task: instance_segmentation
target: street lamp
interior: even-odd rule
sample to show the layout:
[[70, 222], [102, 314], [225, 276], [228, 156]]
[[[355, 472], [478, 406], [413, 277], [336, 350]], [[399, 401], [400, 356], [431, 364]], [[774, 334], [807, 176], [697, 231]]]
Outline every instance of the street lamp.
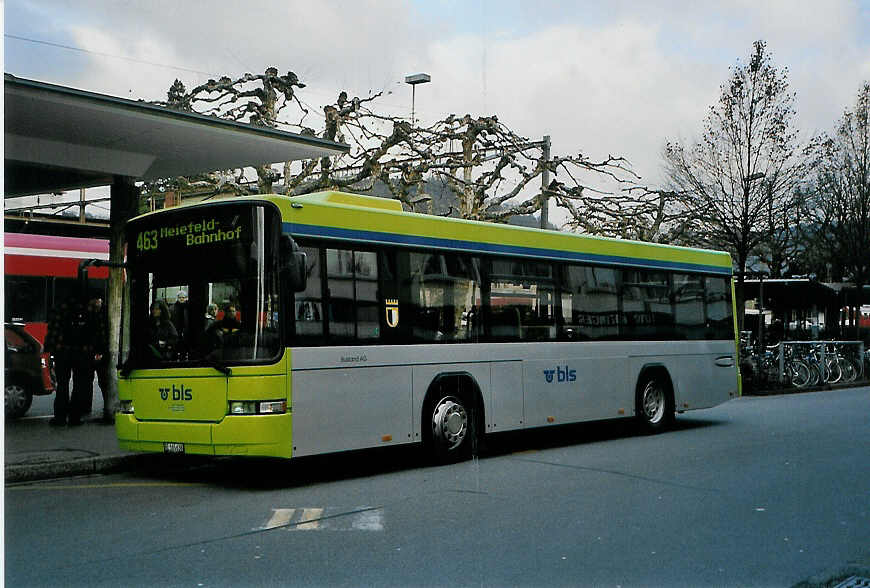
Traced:
[[431, 75], [424, 73], [417, 73], [405, 77], [405, 83], [412, 85], [412, 111], [411, 121], [412, 127], [415, 123], [415, 89], [417, 84], [427, 83], [431, 81]]
[[[763, 284], [764, 274], [759, 272], [759, 297], [758, 310], [759, 314], [758, 337], [759, 354], [763, 356], [764, 350], [764, 325], [765, 327], [764, 312]], [[744, 197], [748, 198], [751, 183], [765, 178], [765, 172], [757, 172], [748, 176], [743, 179], [744, 189]]]

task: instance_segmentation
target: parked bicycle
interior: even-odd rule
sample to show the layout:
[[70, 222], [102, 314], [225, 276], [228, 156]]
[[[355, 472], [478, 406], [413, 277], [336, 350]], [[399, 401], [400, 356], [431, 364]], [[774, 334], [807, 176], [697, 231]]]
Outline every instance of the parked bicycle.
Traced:
[[788, 341], [766, 347], [762, 353], [758, 353], [748, 338], [741, 338], [741, 352], [747, 355], [741, 355], [741, 369], [748, 378], [744, 380], [751, 387], [761, 388], [782, 385], [801, 389], [823, 385], [850, 384], [864, 378], [865, 374], [870, 373], [870, 350], [866, 351], [862, 342], [813, 341]]

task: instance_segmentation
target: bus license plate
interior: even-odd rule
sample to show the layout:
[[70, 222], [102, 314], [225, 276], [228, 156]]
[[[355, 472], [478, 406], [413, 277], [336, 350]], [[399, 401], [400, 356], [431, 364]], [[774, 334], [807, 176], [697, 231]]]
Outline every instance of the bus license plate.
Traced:
[[164, 445], [164, 453], [173, 454], [183, 454], [185, 451], [183, 443], [165, 442]]

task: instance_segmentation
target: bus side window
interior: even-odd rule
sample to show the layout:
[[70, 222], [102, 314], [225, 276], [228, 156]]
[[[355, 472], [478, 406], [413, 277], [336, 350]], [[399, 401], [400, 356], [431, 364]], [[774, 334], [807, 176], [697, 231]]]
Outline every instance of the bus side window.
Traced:
[[672, 277], [673, 281], [673, 295], [676, 332], [676, 337], [692, 340], [703, 339], [705, 318], [704, 309], [704, 283], [701, 276], [674, 273]]
[[295, 334], [295, 340], [290, 344], [316, 344], [321, 342], [324, 332], [324, 315], [321, 273], [320, 250], [312, 247], [303, 247], [302, 249], [306, 254], [306, 263], [307, 285], [306, 290], [295, 294], [294, 308]]
[[356, 335], [358, 340], [376, 339], [380, 337], [380, 323], [378, 299], [378, 266], [376, 253], [367, 251], [354, 251], [354, 274], [355, 286], [354, 297], [356, 309], [355, 317], [357, 330]]
[[478, 318], [482, 299], [479, 274], [479, 263], [477, 259], [457, 254], [440, 254], [411, 252], [409, 256], [410, 270], [405, 279], [405, 289], [410, 292], [411, 312], [414, 317], [412, 328], [412, 339], [418, 341], [456, 342], [477, 340], [479, 326]]
[[328, 327], [330, 340], [336, 342], [368, 341], [380, 338], [380, 320], [378, 312], [378, 266], [376, 253], [369, 251], [326, 249], [327, 286], [328, 290]]
[[564, 330], [563, 338], [574, 340], [614, 339], [618, 337], [618, 303], [617, 270], [611, 268], [571, 265], [563, 269], [561, 296]]
[[523, 340], [527, 341], [556, 339], [556, 306], [552, 264], [544, 262], [493, 259], [491, 263], [490, 288], [491, 322], [491, 335], [494, 340]]
[[640, 270], [622, 270], [622, 313], [625, 330], [620, 333], [623, 339], [644, 340], [665, 340], [673, 337], [674, 315], [671, 300], [670, 276], [663, 272]]
[[734, 339], [732, 306], [730, 282], [728, 278], [712, 277], [705, 277], [706, 322], [705, 339]]
[[16, 276], [6, 276], [5, 281], [5, 320], [20, 322], [42, 322], [47, 321], [47, 313], [46, 290], [47, 281], [46, 277]]

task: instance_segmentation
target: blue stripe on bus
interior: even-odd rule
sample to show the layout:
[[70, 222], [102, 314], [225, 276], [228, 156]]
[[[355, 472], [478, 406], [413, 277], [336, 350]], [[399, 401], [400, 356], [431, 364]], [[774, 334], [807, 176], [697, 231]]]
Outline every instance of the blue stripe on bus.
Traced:
[[475, 253], [486, 253], [594, 263], [660, 269], [693, 271], [725, 275], [731, 275], [731, 268], [701, 264], [597, 254], [486, 243], [451, 239], [428, 237], [352, 229], [348, 229], [284, 222], [283, 231], [294, 236], [328, 238], [378, 244], [394, 244], [414, 247], [447, 249]]

